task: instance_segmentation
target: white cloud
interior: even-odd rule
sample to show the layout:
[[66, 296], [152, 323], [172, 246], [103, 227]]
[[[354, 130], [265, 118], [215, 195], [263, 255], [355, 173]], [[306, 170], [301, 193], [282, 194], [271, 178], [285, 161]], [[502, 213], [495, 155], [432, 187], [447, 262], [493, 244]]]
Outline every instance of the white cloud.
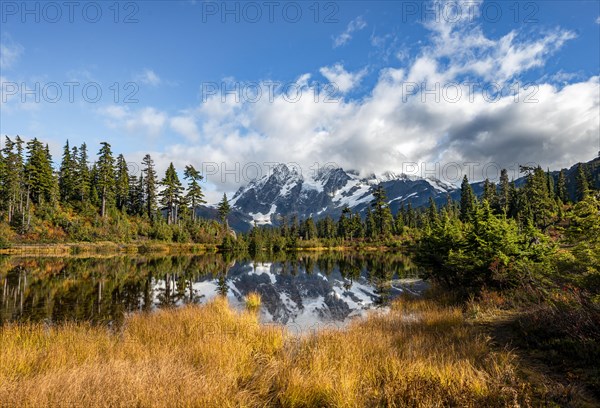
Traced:
[[333, 38], [333, 47], [336, 48], [344, 45], [349, 42], [352, 38], [353, 33], [364, 29], [367, 25], [366, 21], [361, 17], [363, 16], [359, 16], [348, 23], [346, 30], [341, 33], [337, 36]]
[[136, 76], [136, 79], [141, 82], [152, 86], [158, 86], [162, 81], [161, 79], [153, 70], [149, 69], [145, 69], [142, 73]]
[[[202, 169], [202, 163], [212, 162], [218, 167], [217, 174], [207, 176], [218, 192], [231, 192], [247, 182], [245, 169], [258, 165], [266, 172], [266, 162], [297, 163], [307, 174], [315, 169], [315, 164], [335, 163], [344, 168], [364, 172], [403, 171], [406, 163], [427, 163], [427, 168], [444, 179], [443, 166], [455, 162], [464, 169], [467, 162], [480, 162], [472, 179], [484, 179], [483, 166], [491, 162], [500, 167], [513, 167], [516, 163], [537, 162], [545, 168], [557, 169], [591, 159], [597, 150], [600, 131], [600, 77], [580, 78], [561, 71], [561, 83], [549, 76], [538, 79], [536, 88], [520, 89], [517, 96], [510, 92], [493, 101], [477, 87], [474, 93], [463, 81], [473, 81], [483, 86], [496, 81], [514, 90], [525, 72], [540, 67], [574, 35], [558, 28], [529, 38], [517, 31], [494, 38], [488, 37], [476, 24], [464, 22], [459, 24], [426, 27], [431, 30], [430, 40], [420, 52], [381, 70], [372, 91], [361, 99], [341, 99], [334, 103], [326, 103], [324, 91], [310, 84], [308, 74], [300, 75], [296, 81], [302, 90], [302, 97], [292, 102], [279, 92], [269, 101], [266, 85], [259, 101], [236, 103], [233, 97], [222, 101], [220, 95], [215, 95], [197, 107], [171, 117], [154, 110], [151, 116], [161, 118], [151, 127], [160, 128], [167, 122], [170, 129], [185, 136], [156, 154], [156, 160], [167, 164], [172, 160], [179, 169], [189, 162]], [[341, 64], [320, 68], [320, 73], [345, 92], [357, 86], [365, 72], [348, 73]], [[416, 94], [409, 97], [406, 87], [408, 82], [446, 85], [458, 82], [461, 95], [456, 101], [441, 89], [436, 95]], [[141, 122], [141, 113], [115, 108], [104, 113], [124, 127], [133, 121]]]
[[173, 130], [187, 138], [190, 141], [197, 141], [200, 137], [199, 131], [195, 122], [194, 118], [191, 116], [177, 116], [170, 119], [170, 126]]
[[107, 125], [112, 128], [123, 129], [129, 133], [134, 135], [145, 136], [155, 138], [161, 135], [164, 127], [167, 122], [168, 118], [167, 114], [152, 107], [147, 107], [137, 110], [133, 110], [128, 107], [119, 106], [115, 105], [111, 105], [100, 109], [99, 113], [107, 119]]
[[331, 83], [337, 86], [340, 92], [346, 93], [358, 85], [367, 72], [365, 68], [359, 72], [353, 73], [347, 72], [344, 68], [342, 64], [338, 63], [333, 66], [320, 68], [320, 73]]
[[6, 39], [6, 40], [0, 43], [0, 69], [5, 70], [11, 69], [16, 64], [23, 53], [24, 49], [20, 44], [12, 42], [10, 39]]

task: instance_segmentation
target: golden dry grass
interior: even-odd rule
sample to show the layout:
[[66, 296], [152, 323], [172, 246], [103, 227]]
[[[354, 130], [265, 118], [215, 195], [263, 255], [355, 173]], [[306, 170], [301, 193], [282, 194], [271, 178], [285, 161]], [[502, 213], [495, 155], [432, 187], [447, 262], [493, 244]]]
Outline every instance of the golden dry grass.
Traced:
[[427, 301], [397, 301], [388, 315], [374, 315], [365, 320], [355, 322], [343, 331], [324, 331], [315, 335], [296, 337], [279, 328], [260, 326], [254, 312], [233, 312], [222, 298], [207, 305], [160, 311], [152, 314], [130, 316], [119, 332], [83, 324], [70, 324], [49, 329], [41, 325], [11, 325], [0, 329], [0, 406], [181, 407], [275, 407], [474, 406], [528, 406], [528, 391], [515, 375], [516, 364], [511, 352], [492, 352], [487, 340], [466, 322], [458, 309], [437, 306]]
[[252, 310], [258, 310], [260, 307], [262, 300], [260, 294], [256, 292], [251, 292], [246, 296], [245, 301], [245, 302], [247, 309]]

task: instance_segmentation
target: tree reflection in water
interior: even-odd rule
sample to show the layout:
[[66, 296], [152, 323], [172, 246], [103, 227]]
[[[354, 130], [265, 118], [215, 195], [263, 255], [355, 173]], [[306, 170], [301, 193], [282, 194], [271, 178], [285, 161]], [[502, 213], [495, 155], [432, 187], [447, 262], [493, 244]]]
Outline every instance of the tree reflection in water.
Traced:
[[[384, 304], [388, 302], [391, 294], [393, 278], [412, 277], [417, 276], [417, 271], [407, 255], [396, 253], [366, 253], [326, 252], [322, 253], [292, 253], [260, 254], [252, 258], [248, 255], [213, 254], [182, 256], [119, 256], [104, 258], [88, 257], [48, 258], [0, 257], [0, 324], [12, 321], [88, 321], [95, 324], [120, 323], [128, 313], [192, 303], [199, 303], [214, 295], [243, 297], [250, 291], [274, 295], [269, 281], [260, 281], [255, 288], [243, 286], [232, 293], [230, 282], [253, 270], [255, 264], [263, 263], [290, 285], [299, 280], [316, 279], [317, 274], [326, 280], [330, 279], [342, 281], [343, 291], [350, 291], [355, 283], [364, 278], [371, 285], [376, 296], [375, 303]], [[207, 293], [202, 290], [202, 284], [212, 281], [213, 293]]]

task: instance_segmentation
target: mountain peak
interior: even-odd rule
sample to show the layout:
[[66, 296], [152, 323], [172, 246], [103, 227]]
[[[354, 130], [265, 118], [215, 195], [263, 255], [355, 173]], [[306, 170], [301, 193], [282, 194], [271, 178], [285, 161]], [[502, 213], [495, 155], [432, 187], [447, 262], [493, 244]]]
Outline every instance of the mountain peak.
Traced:
[[319, 218], [326, 216], [337, 218], [346, 205], [356, 212], [364, 213], [372, 199], [373, 188], [383, 182], [392, 212], [397, 211], [400, 206], [409, 202], [415, 207], [426, 205], [430, 197], [441, 201], [446, 199], [446, 194], [456, 190], [453, 186], [449, 186], [438, 180], [429, 180], [389, 170], [379, 174], [372, 174], [365, 178], [360, 178], [357, 172], [348, 172], [339, 167], [326, 167], [309, 176], [303, 176], [293, 167], [281, 163], [271, 169], [271, 173], [251, 182], [237, 192], [232, 201], [232, 206], [238, 211], [246, 215], [259, 224], [276, 222], [277, 215], [297, 215], [300, 220], [310, 217]]

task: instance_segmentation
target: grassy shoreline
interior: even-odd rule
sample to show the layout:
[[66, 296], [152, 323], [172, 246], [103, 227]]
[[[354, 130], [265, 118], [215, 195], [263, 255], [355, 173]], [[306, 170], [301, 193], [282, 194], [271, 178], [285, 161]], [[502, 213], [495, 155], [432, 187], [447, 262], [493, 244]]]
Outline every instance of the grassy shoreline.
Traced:
[[149, 242], [127, 243], [118, 243], [107, 241], [105, 242], [83, 242], [63, 243], [41, 244], [15, 244], [8, 248], [0, 249], [0, 255], [37, 256], [67, 256], [83, 254], [137, 254], [158, 253], [167, 254], [196, 253], [217, 252], [218, 248], [217, 245], [211, 244], [173, 243]]
[[[10, 323], [0, 328], [0, 405], [10, 407], [67, 406], [144, 406], [153, 407], [186, 406], [308, 407], [433, 406], [497, 407], [552, 406], [594, 407], [598, 403], [593, 394], [593, 371], [586, 377], [573, 376], [578, 365], [573, 363], [566, 370], [539, 354], [543, 347], [522, 343], [531, 341], [531, 332], [553, 328], [546, 321], [531, 325], [532, 313], [525, 309], [497, 307], [505, 301], [492, 293], [477, 301], [458, 304], [450, 294], [433, 289], [422, 298], [402, 297], [392, 302], [389, 314], [374, 313], [363, 319], [356, 319], [342, 330], [328, 329], [316, 333], [302, 334], [289, 332], [281, 326], [261, 325], [253, 308], [243, 311], [234, 311], [222, 297], [205, 304], [163, 309], [154, 312], [130, 314], [122, 325], [111, 328], [85, 322], [50, 325], [42, 323]], [[541, 309], [538, 314], [546, 316], [549, 312]], [[593, 369], [589, 362], [582, 368]]]
[[532, 396], [528, 385], [518, 378], [516, 358], [511, 351], [493, 349], [489, 339], [465, 318], [460, 308], [435, 304], [431, 301], [402, 299], [394, 302], [388, 315], [377, 314], [354, 322], [345, 330], [326, 330], [313, 335], [297, 337], [280, 328], [260, 325], [254, 312], [234, 312], [222, 298], [205, 305], [163, 310], [150, 314], [138, 314], [128, 317], [122, 329], [117, 332], [83, 323], [49, 327], [38, 324], [13, 324], [0, 329], [0, 400], [7, 406], [208, 406], [288, 407], [337, 406], [357, 407], [370, 406], [530, 406]]
[[[167, 254], [204, 253], [213, 253], [221, 251], [218, 244], [174, 243], [168, 243], [157, 241], [126, 243], [118, 243], [110, 241], [103, 242], [72, 242], [66, 243], [14, 244], [7, 248], [0, 248], [0, 255], [37, 256], [67, 256], [85, 254], [143, 254], [152, 253]], [[369, 252], [397, 250], [398, 246], [382, 245], [357, 246], [353, 245], [315, 246], [305, 247], [301, 246], [286, 250], [290, 251], [322, 252], [329, 251], [360, 251]]]

